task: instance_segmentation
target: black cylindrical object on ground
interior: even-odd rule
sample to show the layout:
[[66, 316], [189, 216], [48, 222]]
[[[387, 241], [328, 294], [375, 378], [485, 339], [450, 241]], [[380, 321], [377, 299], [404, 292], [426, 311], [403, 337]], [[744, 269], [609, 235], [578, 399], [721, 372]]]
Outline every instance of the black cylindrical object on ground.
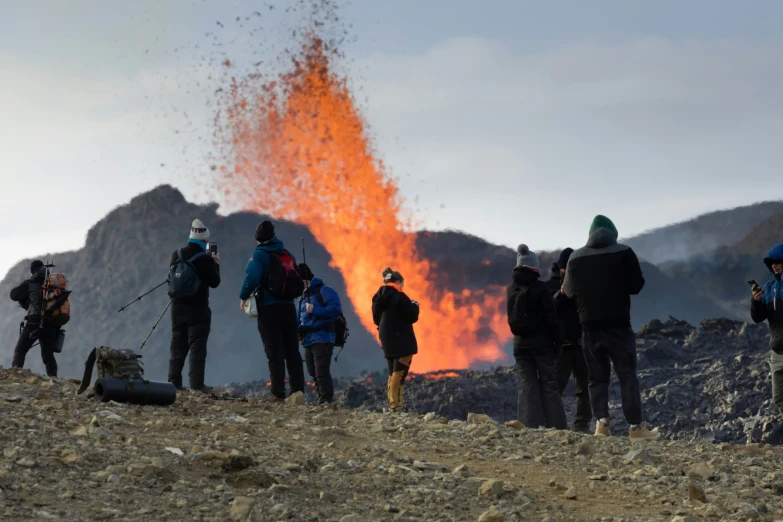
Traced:
[[111, 401], [145, 405], [169, 405], [174, 403], [176, 399], [176, 388], [172, 383], [134, 380], [128, 385], [122, 379], [108, 379], [100, 378], [95, 381], [94, 389], [96, 401], [105, 402]]

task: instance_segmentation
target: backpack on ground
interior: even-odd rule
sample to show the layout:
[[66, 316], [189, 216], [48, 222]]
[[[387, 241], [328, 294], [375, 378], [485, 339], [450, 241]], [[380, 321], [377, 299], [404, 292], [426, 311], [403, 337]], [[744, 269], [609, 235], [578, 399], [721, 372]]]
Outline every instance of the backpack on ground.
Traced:
[[60, 328], [69, 322], [71, 310], [70, 308], [69, 297], [72, 292], [66, 289], [67, 283], [65, 275], [59, 272], [52, 272], [47, 275], [42, 290], [43, 295], [42, 308], [42, 324], [46, 327], [55, 327]]
[[199, 252], [186, 261], [182, 254], [181, 247], [177, 252], [177, 260], [171, 265], [169, 274], [168, 285], [168, 296], [175, 298], [182, 298], [193, 297], [199, 290], [201, 283], [197, 270], [193, 264], [198, 258], [206, 256], [206, 252]]
[[108, 347], [103, 346], [94, 348], [91, 352], [85, 364], [85, 371], [77, 394], [81, 394], [90, 384], [92, 376], [93, 366], [97, 365], [99, 378], [105, 378], [120, 379], [128, 383], [135, 380], [143, 380], [143, 370], [141, 361], [142, 355], [127, 349], [115, 349]]
[[267, 285], [267, 289], [271, 295], [283, 300], [293, 300], [303, 295], [305, 289], [304, 282], [297, 270], [294, 259], [288, 251], [284, 250], [279, 253], [270, 252], [269, 273]]
[[[333, 320], [335, 337], [335, 346], [341, 347], [345, 345], [350, 334], [346, 319], [342, 313], [338, 317]], [[316, 296], [321, 305], [325, 307], [325, 302], [321, 292], [324, 286], [321, 286]]]
[[539, 314], [534, 303], [530, 303], [530, 287], [523, 287], [513, 293], [507, 304], [508, 320], [511, 331], [514, 335], [523, 336], [530, 336], [536, 333], [539, 323]]

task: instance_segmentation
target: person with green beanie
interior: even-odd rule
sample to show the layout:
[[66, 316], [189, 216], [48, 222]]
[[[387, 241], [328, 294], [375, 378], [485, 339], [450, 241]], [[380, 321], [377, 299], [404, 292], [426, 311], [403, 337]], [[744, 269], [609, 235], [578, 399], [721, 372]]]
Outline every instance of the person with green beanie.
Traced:
[[661, 436], [657, 430], [649, 430], [642, 422], [642, 408], [640, 390], [637, 374], [637, 359], [635, 338], [630, 319], [631, 295], [639, 295], [645, 283], [638, 258], [631, 248], [618, 242], [618, 231], [613, 222], [605, 215], [597, 215], [592, 221], [586, 246], [572, 253], [567, 264], [563, 287], [565, 294], [576, 302], [583, 333], [583, 349], [588, 369], [588, 386], [591, 408], [596, 421], [595, 437], [606, 437], [611, 435], [609, 420], [609, 385], [612, 366], [620, 382], [623, 413], [629, 425], [629, 437], [633, 440], [653, 440]]

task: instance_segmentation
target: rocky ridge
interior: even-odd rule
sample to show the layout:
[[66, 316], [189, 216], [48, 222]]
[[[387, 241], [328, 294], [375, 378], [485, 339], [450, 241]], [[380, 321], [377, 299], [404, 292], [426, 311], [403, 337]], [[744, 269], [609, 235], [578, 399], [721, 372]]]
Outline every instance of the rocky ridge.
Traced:
[[783, 517], [783, 489], [780, 472], [783, 456], [780, 447], [658, 441], [633, 445], [625, 436], [600, 439], [565, 431], [523, 429], [517, 422], [501, 424], [486, 415], [472, 414], [465, 419], [448, 420], [434, 413], [386, 415], [359, 410], [274, 403], [253, 399], [246, 402], [217, 401], [201, 394], [185, 393], [171, 407], [147, 407], [97, 402], [75, 394], [76, 383], [15, 370], [0, 370], [0, 517], [7, 520], [260, 521], [502, 521], [535, 520], [676, 521], [707, 519], [772, 521]]

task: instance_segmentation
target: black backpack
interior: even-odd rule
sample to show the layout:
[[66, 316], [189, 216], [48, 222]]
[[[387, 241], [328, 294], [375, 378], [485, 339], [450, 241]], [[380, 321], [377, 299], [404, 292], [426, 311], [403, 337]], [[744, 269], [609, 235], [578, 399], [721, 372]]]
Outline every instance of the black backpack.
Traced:
[[293, 300], [301, 296], [304, 292], [305, 288], [303, 280], [297, 271], [295, 261], [288, 251], [285, 250], [280, 253], [270, 253], [269, 274], [267, 285], [267, 289], [271, 295], [283, 300]]
[[[335, 346], [342, 347], [345, 345], [350, 334], [346, 319], [342, 313], [334, 320], [335, 338]], [[321, 305], [325, 307], [325, 302], [321, 293], [323, 286], [321, 286], [316, 296]]]
[[526, 337], [534, 335], [538, 329], [540, 317], [537, 308], [536, 303], [531, 303], [531, 299], [535, 298], [535, 294], [531, 295], [532, 287], [524, 287], [514, 291], [509, 299], [507, 303], [508, 320], [511, 331], [514, 335]]

